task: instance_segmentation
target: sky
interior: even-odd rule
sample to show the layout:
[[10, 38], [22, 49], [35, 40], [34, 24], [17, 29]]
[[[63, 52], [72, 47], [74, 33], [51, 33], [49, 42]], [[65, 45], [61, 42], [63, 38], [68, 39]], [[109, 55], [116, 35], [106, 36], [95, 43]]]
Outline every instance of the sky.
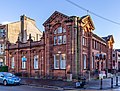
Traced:
[[[54, 11], [58, 11], [64, 14], [69, 16], [73, 16], [73, 15], [81, 17], [88, 14], [90, 15], [94, 24], [95, 28], [94, 33], [102, 37], [109, 35], [113, 35], [115, 41], [114, 46], [115, 49], [120, 49], [120, 24], [116, 24], [105, 20], [98, 17], [88, 12], [81, 9], [70, 3], [65, 0], [1, 0], [0, 11], [0, 23], [7, 22], [13, 22], [18, 21], [20, 20], [20, 16], [24, 14], [29, 17], [35, 20], [38, 28], [42, 31], [44, 31], [44, 28], [42, 24], [47, 20]], [[88, 10], [93, 12], [98, 15], [111, 20], [115, 22], [120, 23], [120, 0], [71, 0], [71, 1]]]

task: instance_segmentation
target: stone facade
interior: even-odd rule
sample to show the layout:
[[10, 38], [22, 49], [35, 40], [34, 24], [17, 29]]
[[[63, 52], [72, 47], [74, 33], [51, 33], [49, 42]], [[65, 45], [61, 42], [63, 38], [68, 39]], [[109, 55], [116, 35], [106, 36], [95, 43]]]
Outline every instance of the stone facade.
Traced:
[[[108, 69], [112, 69], [108, 66], [111, 64], [111, 56], [114, 40], [112, 35], [105, 37], [100, 37], [93, 33], [94, 27], [94, 25], [90, 16], [88, 15], [82, 17], [72, 16], [68, 16], [56, 11], [44, 22], [43, 26], [45, 27], [45, 31], [40, 41], [32, 42], [31, 37], [29, 39], [26, 44], [19, 41], [18, 39], [17, 44], [11, 45], [13, 44], [8, 44], [7, 47], [6, 51], [7, 57], [7, 63], [10, 72], [16, 72], [14, 73], [20, 72], [24, 72], [28, 73], [29, 76], [35, 76], [35, 73], [39, 74], [39, 76], [43, 76], [56, 77], [66, 77], [68, 73], [69, 74], [73, 74], [73, 76], [78, 75], [86, 75], [86, 72], [89, 71], [91, 72], [95, 70], [102, 71]], [[38, 66], [36, 70], [35, 68], [35, 63], [34, 59], [35, 55], [38, 55]], [[25, 69], [22, 69], [21, 62], [25, 61], [21, 58], [25, 58], [24, 57], [26, 58], [26, 65]], [[12, 63], [12, 59], [14, 56], [14, 66]]]
[[4, 51], [6, 43], [6, 31], [7, 27], [4, 25], [0, 25], [0, 66], [4, 65], [5, 57], [5, 52]]
[[116, 71], [116, 70], [120, 72], [120, 49], [114, 49], [112, 53], [113, 68], [112, 69]]
[[29, 34], [31, 34], [31, 36], [33, 40], [33, 41], [37, 41], [40, 40], [41, 36], [42, 38], [42, 32], [36, 27], [35, 20], [31, 19], [32, 18], [27, 17], [24, 15], [23, 14], [20, 18], [20, 21], [14, 22], [8, 24], [2, 25], [0, 25], [0, 41], [4, 41], [2, 42], [0, 42], [0, 48], [1, 50], [1, 44], [3, 47], [3, 52], [2, 54], [0, 50], [0, 53], [2, 55], [0, 55], [2, 59], [0, 59], [2, 61], [2, 65], [6, 64], [6, 54], [5, 56], [4, 49], [6, 48], [6, 44], [8, 40], [10, 43], [16, 43], [16, 42], [18, 38], [18, 36], [20, 40], [25, 43], [29, 37]]

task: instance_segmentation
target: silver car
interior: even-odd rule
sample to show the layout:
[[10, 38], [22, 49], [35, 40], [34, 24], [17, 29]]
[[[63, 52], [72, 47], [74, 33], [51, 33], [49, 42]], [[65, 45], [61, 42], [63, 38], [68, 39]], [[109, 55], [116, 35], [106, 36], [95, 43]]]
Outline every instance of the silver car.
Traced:
[[6, 86], [6, 85], [11, 84], [15, 85], [20, 84], [20, 80], [22, 80], [18, 77], [17, 77], [11, 73], [7, 72], [0, 72], [0, 83], [1, 83]]

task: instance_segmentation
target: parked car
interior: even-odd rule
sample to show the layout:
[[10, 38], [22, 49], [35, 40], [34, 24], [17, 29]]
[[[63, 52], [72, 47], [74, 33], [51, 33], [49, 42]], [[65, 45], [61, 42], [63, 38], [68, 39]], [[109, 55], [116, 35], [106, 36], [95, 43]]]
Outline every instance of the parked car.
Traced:
[[20, 84], [20, 81], [21, 79], [13, 74], [8, 72], [0, 72], [0, 83], [1, 83], [6, 86], [6, 85], [11, 84], [15, 85]]

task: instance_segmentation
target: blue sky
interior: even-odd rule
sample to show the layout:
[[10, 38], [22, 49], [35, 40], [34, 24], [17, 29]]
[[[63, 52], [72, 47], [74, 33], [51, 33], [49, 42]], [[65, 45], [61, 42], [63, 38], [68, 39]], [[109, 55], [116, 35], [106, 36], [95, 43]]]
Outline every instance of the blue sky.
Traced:
[[[102, 19], [95, 16], [89, 13], [86, 12], [88, 11], [83, 11], [83, 10], [71, 4], [65, 0], [3, 0], [1, 1], [0, 10], [0, 22], [7, 22], [5, 21], [12, 22], [17, 21], [19, 20], [21, 15], [24, 14], [29, 17], [35, 19], [33, 20], [37, 20], [36, 21], [37, 26], [42, 32], [44, 29], [42, 25], [46, 19], [48, 19], [51, 14], [55, 11], [58, 11], [65, 14], [69, 16], [75, 15], [80, 17], [85, 15], [88, 14], [90, 15], [94, 23], [95, 27], [94, 33], [102, 37], [111, 34], [113, 35], [115, 41], [114, 48], [120, 48], [120, 42], [119, 38], [120, 34], [120, 25], [115, 24]], [[70, 0], [73, 2], [101, 16], [109, 19], [116, 22], [120, 23], [120, 0]]]

